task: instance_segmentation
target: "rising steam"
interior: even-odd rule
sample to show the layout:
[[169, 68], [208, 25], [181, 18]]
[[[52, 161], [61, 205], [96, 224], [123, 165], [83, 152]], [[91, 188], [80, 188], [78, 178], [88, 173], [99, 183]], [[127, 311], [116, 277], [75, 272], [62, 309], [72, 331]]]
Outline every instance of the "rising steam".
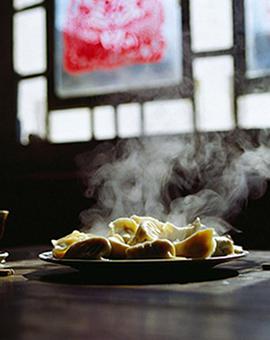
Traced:
[[79, 157], [78, 162], [86, 182], [86, 196], [92, 199], [93, 204], [89, 209], [81, 213], [81, 221], [86, 228], [105, 225], [111, 220], [123, 216], [128, 216], [133, 214], [144, 215], [151, 215], [164, 221], [168, 220], [179, 226], [185, 225], [199, 215], [204, 222], [221, 229], [222, 233], [230, 227], [225, 221], [237, 215], [249, 197], [255, 199], [260, 197], [264, 194], [270, 174], [270, 150], [265, 144], [257, 145], [241, 135], [232, 134], [232, 136], [223, 134], [212, 134], [201, 136], [172, 137], [168, 138], [160, 137], [138, 140], [121, 141], [115, 145], [109, 144], [103, 144], [93, 151]]

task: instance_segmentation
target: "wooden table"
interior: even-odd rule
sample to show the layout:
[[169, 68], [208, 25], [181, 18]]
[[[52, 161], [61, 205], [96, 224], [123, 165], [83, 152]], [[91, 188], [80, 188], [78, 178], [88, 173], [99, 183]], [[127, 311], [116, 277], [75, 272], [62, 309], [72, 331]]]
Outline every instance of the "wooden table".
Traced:
[[5, 266], [15, 268], [16, 275], [0, 278], [0, 339], [6, 340], [11, 339], [58, 339], [158, 339], [205, 339], [209, 340], [230, 339], [257, 340], [270, 339], [270, 271], [262, 270], [261, 264], [270, 260], [270, 252], [251, 252], [246, 258], [222, 265], [204, 273], [183, 275], [173, 278], [167, 283], [140, 282], [140, 280], [124, 284], [116, 279], [108, 284], [78, 273], [73, 269], [43, 262], [37, 259], [37, 254], [45, 248], [30, 247], [26, 249], [10, 249], [10, 259]]

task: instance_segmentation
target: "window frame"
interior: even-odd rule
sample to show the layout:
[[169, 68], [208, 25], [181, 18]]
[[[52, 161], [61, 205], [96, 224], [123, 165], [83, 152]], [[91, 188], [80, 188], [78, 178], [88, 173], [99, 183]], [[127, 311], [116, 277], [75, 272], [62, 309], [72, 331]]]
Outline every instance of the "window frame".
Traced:
[[251, 77], [247, 77], [247, 69], [246, 52], [247, 44], [246, 46], [245, 5], [245, 0], [233, 0], [233, 10], [234, 32], [234, 55], [235, 65], [234, 69], [235, 75], [235, 84], [236, 96], [247, 95], [247, 94], [268, 92], [270, 89], [270, 75]]
[[[22, 80], [43, 76], [47, 79], [47, 103], [46, 134], [49, 135], [49, 117], [50, 111], [84, 107], [93, 108], [100, 105], [110, 105], [114, 106], [116, 112], [118, 104], [134, 102], [140, 103], [143, 117], [143, 103], [147, 101], [157, 100], [176, 99], [187, 98], [191, 100], [193, 111], [194, 132], [196, 133], [196, 106], [194, 95], [193, 61], [197, 58], [227, 56], [232, 56], [234, 65], [233, 88], [233, 115], [235, 128], [238, 128], [238, 98], [241, 96], [254, 93], [263, 93], [270, 90], [270, 75], [248, 78], [246, 74], [246, 63], [245, 14], [245, 0], [231, 0], [233, 20], [233, 46], [227, 49], [210, 51], [196, 52], [192, 51], [191, 42], [192, 38], [191, 34], [190, 19], [190, 0], [178, 0], [182, 9], [181, 13], [182, 23], [182, 45], [184, 58], [182, 59], [183, 67], [183, 82], [178, 86], [155, 88], [157, 89], [147, 89], [94, 96], [88, 96], [64, 98], [58, 97], [55, 92], [54, 71], [54, 0], [44, 0], [39, 3], [25, 7], [21, 9], [14, 9], [12, 4], [3, 4], [3, 8], [9, 8], [11, 13], [10, 17], [3, 21], [2, 25], [9, 25], [12, 37], [13, 31], [13, 19], [15, 14], [21, 12], [40, 7], [44, 8], [46, 13], [47, 55], [47, 68], [44, 72], [25, 75], [21, 75], [15, 72], [13, 66], [9, 67], [10, 76], [13, 80], [13, 107], [17, 106], [18, 83]], [[17, 123], [16, 113], [16, 109], [13, 108], [12, 120], [13, 126], [9, 123], [9, 133], [14, 142], [18, 142], [18, 137], [14, 137]], [[7, 57], [12, 58], [12, 51]], [[12, 41], [10, 41], [8, 46], [12, 46]]]

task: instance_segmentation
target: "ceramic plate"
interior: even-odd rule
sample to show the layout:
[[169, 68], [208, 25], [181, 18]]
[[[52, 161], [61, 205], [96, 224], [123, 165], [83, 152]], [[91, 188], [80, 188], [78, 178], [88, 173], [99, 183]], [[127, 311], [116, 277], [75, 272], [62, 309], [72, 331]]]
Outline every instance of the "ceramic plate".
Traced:
[[159, 271], [183, 270], [187, 271], [197, 269], [210, 268], [220, 264], [239, 259], [247, 255], [248, 251], [243, 251], [242, 253], [204, 259], [185, 259], [181, 258], [165, 259], [139, 259], [117, 260], [101, 259], [103, 260], [92, 260], [70, 259], [58, 259], [54, 258], [51, 251], [40, 253], [39, 258], [44, 261], [48, 262], [72, 267], [84, 272], [103, 271], [112, 271], [114, 274], [118, 271], [122, 272], [126, 270], [135, 270], [152, 271], [161, 272]]

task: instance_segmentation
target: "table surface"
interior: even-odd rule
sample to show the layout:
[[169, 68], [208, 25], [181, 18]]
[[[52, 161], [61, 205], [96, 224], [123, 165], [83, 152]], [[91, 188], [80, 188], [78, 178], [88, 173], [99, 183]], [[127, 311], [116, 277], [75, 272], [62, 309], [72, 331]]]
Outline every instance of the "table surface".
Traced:
[[[175, 273], [166, 281], [162, 273], [148, 282], [137, 274], [128, 281], [110, 276], [97, 279], [93, 273], [88, 276], [71, 268], [43, 262], [37, 258], [38, 253], [48, 248], [45, 247], [30, 247], [26, 248], [9, 249], [10, 257], [4, 267], [15, 269], [15, 276], [0, 277], [0, 339], [108, 339], [218, 339], [261, 339], [270, 339], [270, 271], [263, 270], [261, 264], [270, 261], [270, 252], [251, 251], [247, 257], [209, 269], [204, 269], [196, 273]], [[162, 276], [162, 282], [157, 278]]]

